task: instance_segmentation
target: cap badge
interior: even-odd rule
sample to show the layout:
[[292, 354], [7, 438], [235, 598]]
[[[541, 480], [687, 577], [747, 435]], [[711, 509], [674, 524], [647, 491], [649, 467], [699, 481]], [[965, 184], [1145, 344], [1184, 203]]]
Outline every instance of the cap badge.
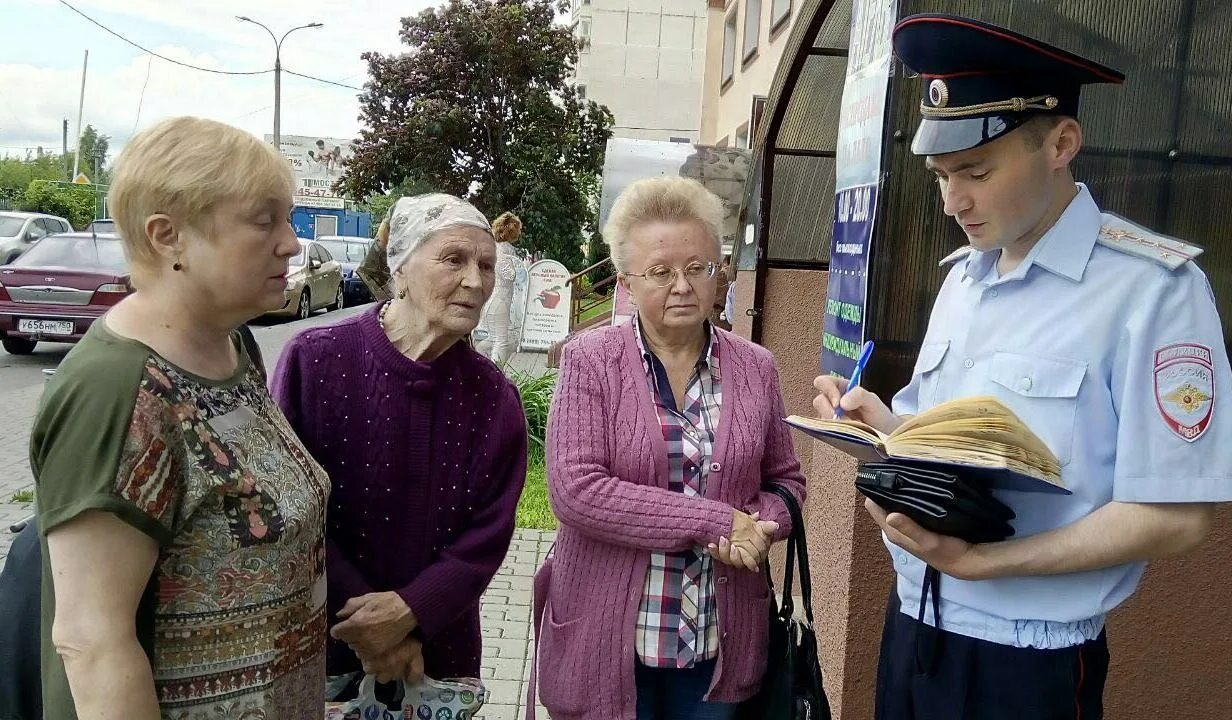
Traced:
[[945, 82], [940, 79], [933, 79], [929, 86], [929, 99], [934, 107], [944, 107], [948, 104], [949, 96], [948, 88]]

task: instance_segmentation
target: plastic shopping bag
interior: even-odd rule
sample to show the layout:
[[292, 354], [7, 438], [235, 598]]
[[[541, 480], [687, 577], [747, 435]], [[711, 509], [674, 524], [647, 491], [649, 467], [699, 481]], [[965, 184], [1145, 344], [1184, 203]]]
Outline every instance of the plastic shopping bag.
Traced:
[[471, 678], [436, 680], [424, 676], [420, 681], [412, 685], [401, 684], [404, 692], [401, 708], [390, 708], [377, 699], [375, 677], [367, 674], [361, 682], [357, 697], [353, 700], [343, 703], [327, 703], [324, 720], [471, 720], [487, 700], [487, 691], [480, 680]]

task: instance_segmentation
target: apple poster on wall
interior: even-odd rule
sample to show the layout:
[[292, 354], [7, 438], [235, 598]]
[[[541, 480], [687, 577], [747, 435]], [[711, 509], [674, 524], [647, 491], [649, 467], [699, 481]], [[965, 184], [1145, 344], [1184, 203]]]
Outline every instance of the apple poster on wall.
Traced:
[[542, 260], [532, 264], [528, 271], [529, 279], [526, 300], [526, 305], [520, 350], [547, 352], [554, 343], [568, 336], [571, 307], [571, 290], [569, 283], [570, 272], [560, 263], [553, 260]]

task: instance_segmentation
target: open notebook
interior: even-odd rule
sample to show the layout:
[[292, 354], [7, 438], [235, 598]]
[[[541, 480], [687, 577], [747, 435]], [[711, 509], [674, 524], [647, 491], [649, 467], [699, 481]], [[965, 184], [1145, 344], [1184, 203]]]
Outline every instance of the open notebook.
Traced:
[[966, 477], [985, 481], [989, 487], [1034, 492], [1068, 493], [1061, 482], [1059, 461], [1046, 445], [1012, 412], [993, 396], [960, 398], [944, 403], [910, 418], [888, 436], [867, 425], [850, 419], [824, 420], [793, 415], [785, 419], [788, 424], [862, 461], [896, 460], [926, 467], [950, 468]]

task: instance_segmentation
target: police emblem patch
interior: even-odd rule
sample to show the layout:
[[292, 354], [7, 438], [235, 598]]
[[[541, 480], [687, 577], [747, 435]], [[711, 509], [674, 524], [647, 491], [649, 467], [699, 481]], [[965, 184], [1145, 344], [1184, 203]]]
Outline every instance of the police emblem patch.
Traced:
[[1194, 442], [1206, 431], [1211, 420], [1215, 396], [1214, 375], [1210, 347], [1191, 343], [1179, 343], [1160, 348], [1155, 352], [1154, 375], [1154, 392], [1157, 406], [1166, 425], [1177, 435], [1188, 442]]

